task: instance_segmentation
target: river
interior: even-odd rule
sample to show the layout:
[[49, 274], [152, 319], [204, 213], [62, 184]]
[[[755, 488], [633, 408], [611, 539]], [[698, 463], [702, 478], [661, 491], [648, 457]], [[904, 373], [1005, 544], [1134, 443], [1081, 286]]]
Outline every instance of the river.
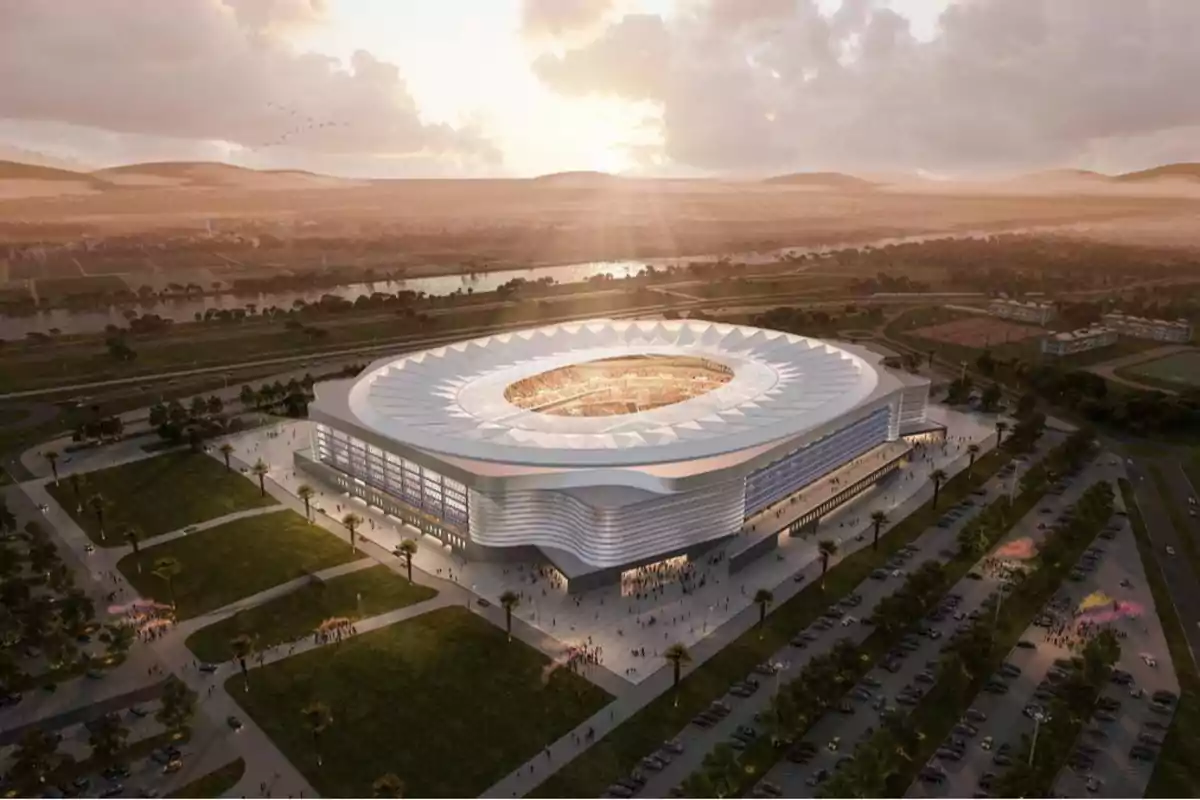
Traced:
[[440, 297], [468, 288], [477, 293], [491, 291], [517, 277], [531, 282], [549, 277], [559, 284], [581, 283], [595, 276], [609, 274], [618, 279], [636, 276], [648, 265], [660, 267], [727, 258], [736, 263], [765, 264], [781, 261], [787, 257], [854, 247], [876, 247], [948, 238], [976, 238], [1003, 233], [1021, 233], [1059, 229], [1061, 225], [988, 232], [983, 230], [955, 233], [939, 233], [887, 238], [864, 243], [835, 244], [821, 247], [796, 247], [751, 253], [612, 261], [598, 261], [467, 274], [456, 274], [367, 283], [357, 283], [318, 289], [257, 293], [203, 295], [189, 298], [155, 299], [140, 303], [89, 310], [51, 309], [31, 315], [15, 317], [0, 315], [0, 340], [18, 340], [33, 332], [46, 333], [56, 329], [61, 334], [101, 333], [109, 325], [126, 326], [126, 311], [157, 315], [179, 322], [188, 322], [208, 310], [237, 309], [252, 303], [259, 309], [267, 307], [291, 308], [296, 301], [315, 302], [325, 295], [335, 295], [351, 301], [374, 292], [394, 293], [403, 289]]

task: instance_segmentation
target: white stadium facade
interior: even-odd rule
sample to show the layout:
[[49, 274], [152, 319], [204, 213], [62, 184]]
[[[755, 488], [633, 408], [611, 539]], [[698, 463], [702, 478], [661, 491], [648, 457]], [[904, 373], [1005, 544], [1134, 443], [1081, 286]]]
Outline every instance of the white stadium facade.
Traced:
[[[311, 449], [295, 454], [299, 468], [435, 537], [467, 559], [532, 560], [557, 568], [572, 592], [617, 582], [627, 571], [666, 560], [698, 557], [725, 542], [742, 557], [756, 556], [890, 473], [903, 457], [897, 445], [908, 435], [927, 435], [928, 380], [884, 367], [881, 356], [864, 348], [749, 327], [693, 320], [592, 320], [504, 333], [375, 361], [356, 378], [319, 384], [309, 413], [314, 424]], [[839, 490], [787, 529], [755, 523], [823, 477], [890, 445], [887, 462]]]

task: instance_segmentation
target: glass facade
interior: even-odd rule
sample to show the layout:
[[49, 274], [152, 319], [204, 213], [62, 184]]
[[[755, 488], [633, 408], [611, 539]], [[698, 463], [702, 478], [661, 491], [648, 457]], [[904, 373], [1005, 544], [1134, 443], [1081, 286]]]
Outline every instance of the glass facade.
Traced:
[[746, 479], [745, 517], [749, 517], [790, 495], [828, 472], [887, 441], [891, 411], [887, 406], [839, 431], [810, 444], [755, 472]]
[[468, 493], [464, 485], [422, 466], [325, 425], [316, 425], [312, 450], [318, 461], [343, 472], [360, 481], [442, 521], [463, 530], [468, 528]]

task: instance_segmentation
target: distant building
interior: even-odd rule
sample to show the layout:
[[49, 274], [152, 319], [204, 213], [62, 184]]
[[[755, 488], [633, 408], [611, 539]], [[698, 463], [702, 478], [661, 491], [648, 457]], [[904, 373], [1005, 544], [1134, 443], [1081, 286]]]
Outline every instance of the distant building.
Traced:
[[1102, 317], [1105, 326], [1123, 335], [1168, 342], [1189, 342], [1192, 337], [1192, 326], [1187, 320], [1181, 319], [1172, 321], [1131, 316], [1118, 313], [1108, 313]]
[[1046, 355], [1061, 356], [1097, 349], [1114, 344], [1118, 337], [1117, 332], [1106, 327], [1099, 325], [1072, 331], [1053, 334], [1041, 340], [1041, 352]]
[[990, 302], [988, 310], [991, 315], [1007, 319], [1041, 325], [1045, 325], [1055, 317], [1056, 311], [1054, 304], [1031, 301], [1027, 302], [1010, 299], [997, 299]]

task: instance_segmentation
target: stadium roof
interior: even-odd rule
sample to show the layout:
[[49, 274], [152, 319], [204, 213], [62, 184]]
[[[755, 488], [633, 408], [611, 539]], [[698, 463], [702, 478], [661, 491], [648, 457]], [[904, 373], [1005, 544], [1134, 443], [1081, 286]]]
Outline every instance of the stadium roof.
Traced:
[[[512, 464], [579, 467], [644, 465], [712, 457], [794, 437], [837, 419], [870, 397], [880, 380], [874, 366], [856, 354], [824, 341], [750, 327], [691, 320], [669, 321], [595, 320], [560, 324], [485, 337], [375, 362], [349, 387], [348, 408], [358, 424], [378, 434], [433, 453]], [[521, 409], [506, 399], [504, 390], [516, 381], [568, 365], [632, 355], [698, 356], [730, 367], [733, 379], [705, 394], [645, 411], [607, 416], [562, 416]]]

